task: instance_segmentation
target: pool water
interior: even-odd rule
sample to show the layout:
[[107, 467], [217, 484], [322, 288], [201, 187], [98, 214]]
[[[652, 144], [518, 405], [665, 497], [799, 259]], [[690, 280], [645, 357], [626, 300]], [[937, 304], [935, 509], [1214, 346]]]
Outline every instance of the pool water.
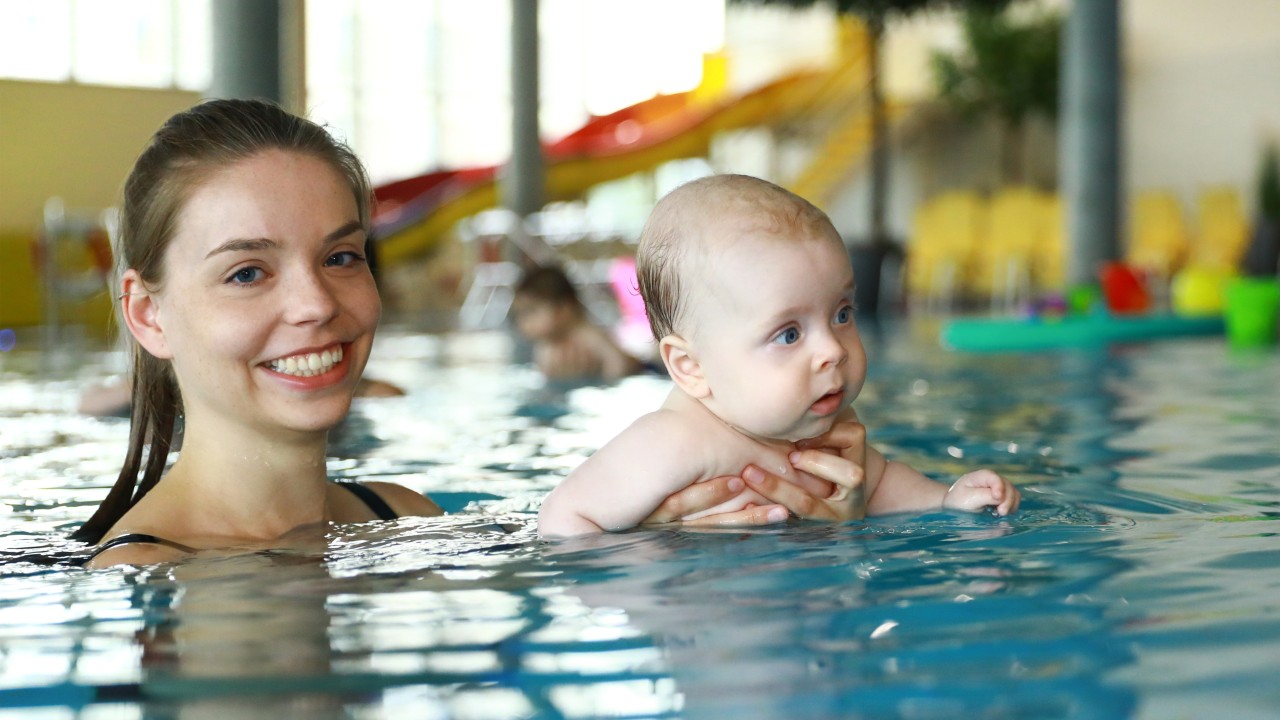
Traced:
[[357, 525], [291, 538], [277, 549], [205, 554], [169, 567], [85, 571], [68, 564], [81, 550], [62, 536], [89, 514], [118, 470], [128, 422], [80, 417], [73, 413], [78, 390], [119, 364], [110, 353], [79, 350], [71, 357], [47, 357], [18, 347], [0, 357], [0, 718], [298, 717], [535, 718], [624, 717], [753, 718], [1107, 718], [1274, 717], [1280, 710], [1280, 441], [1280, 351], [1233, 355], [1219, 338], [1034, 355], [959, 355], [938, 349], [935, 327], [893, 324], [865, 330], [872, 367], [858, 408], [879, 448], [941, 479], [984, 465], [1011, 477], [1024, 491], [1023, 511], [1010, 518], [942, 512], [838, 525], [800, 522], [754, 530], [632, 532], [554, 543], [538, 542], [534, 518], [539, 500], [571, 467], [666, 394], [665, 379], [639, 376], [611, 386], [546, 387], [529, 367], [513, 364], [511, 342], [503, 335], [432, 336], [391, 329], [380, 337], [369, 374], [406, 386], [406, 398], [359, 400], [352, 418], [334, 434], [333, 476], [394, 480], [429, 493], [451, 512], [446, 517]]

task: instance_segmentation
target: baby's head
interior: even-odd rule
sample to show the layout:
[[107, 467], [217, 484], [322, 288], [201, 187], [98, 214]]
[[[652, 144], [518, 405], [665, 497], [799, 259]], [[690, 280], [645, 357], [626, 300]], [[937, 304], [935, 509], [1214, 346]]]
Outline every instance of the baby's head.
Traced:
[[636, 260], [640, 287], [663, 360], [675, 383], [725, 421], [756, 438], [795, 440], [823, 433], [860, 390], [865, 376], [865, 356], [852, 314], [853, 276], [846, 248], [826, 215], [804, 199], [768, 181], [741, 175], [715, 175], [682, 185], [657, 203], [642, 233]]
[[585, 310], [580, 301], [573, 283], [562, 269], [552, 266], [534, 267], [525, 272], [515, 287], [511, 310], [513, 320], [519, 332], [532, 342], [556, 341], [585, 319]]

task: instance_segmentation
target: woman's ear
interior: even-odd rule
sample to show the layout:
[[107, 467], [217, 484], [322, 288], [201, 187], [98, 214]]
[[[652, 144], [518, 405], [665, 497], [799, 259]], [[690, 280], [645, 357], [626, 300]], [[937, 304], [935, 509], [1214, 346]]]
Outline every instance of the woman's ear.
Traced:
[[141, 346], [150, 354], [160, 359], [170, 359], [172, 355], [168, 347], [167, 340], [160, 322], [158, 299], [152, 291], [146, 287], [136, 270], [130, 269], [123, 274], [121, 281], [121, 315], [130, 332]]
[[678, 335], [672, 334], [666, 336], [659, 341], [659, 354], [671, 378], [685, 392], [696, 399], [704, 399], [711, 394], [703, 375], [701, 365], [693, 354], [692, 349], [687, 341]]

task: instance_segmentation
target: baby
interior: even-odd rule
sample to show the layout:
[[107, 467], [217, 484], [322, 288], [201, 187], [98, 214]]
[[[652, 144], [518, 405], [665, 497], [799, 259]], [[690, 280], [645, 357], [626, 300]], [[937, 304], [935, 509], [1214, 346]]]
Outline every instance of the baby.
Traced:
[[[866, 357], [854, 318], [852, 269], [845, 246], [826, 215], [805, 200], [767, 181], [740, 175], [714, 175], [682, 185], [657, 203], [642, 233], [637, 258], [640, 288], [662, 359], [675, 385], [661, 408], [638, 419], [564, 479], [544, 500], [538, 520], [543, 536], [568, 536], [626, 529], [638, 525], [670, 495], [693, 483], [739, 473], [750, 463], [810, 488], [814, 482], [802, 468], [828, 480], [812, 461], [800, 462], [808, 439], [826, 435], [836, 423], [857, 422], [851, 405], [866, 380]], [[986, 469], [966, 474], [949, 487], [867, 446], [860, 470], [834, 487], [827, 500], [853, 503], [848, 517], [946, 508], [976, 511], [992, 505], [1000, 516], [1017, 510], [1021, 494], [1006, 480]], [[731, 501], [696, 514], [704, 516], [773, 502], [747, 488]]]
[[533, 344], [534, 365], [549, 379], [594, 379], [613, 380], [644, 371], [644, 365], [621, 348], [604, 329], [591, 322], [571, 280], [561, 269], [553, 267], [537, 267], [525, 272], [514, 291], [511, 313], [516, 329]]

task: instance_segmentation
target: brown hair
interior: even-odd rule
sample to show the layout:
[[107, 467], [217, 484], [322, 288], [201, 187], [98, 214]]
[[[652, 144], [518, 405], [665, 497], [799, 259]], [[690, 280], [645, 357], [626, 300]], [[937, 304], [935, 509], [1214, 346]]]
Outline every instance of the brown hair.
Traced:
[[[358, 158], [347, 146], [331, 137], [323, 127], [292, 114], [265, 100], [209, 100], [173, 116], [156, 132], [135, 163], [125, 185], [115, 250], [117, 275], [132, 267], [148, 287], [159, 288], [163, 282], [163, 260], [188, 197], [213, 173], [268, 150], [283, 150], [308, 155], [326, 162], [346, 180], [356, 201], [361, 224], [369, 230], [372, 198], [371, 182]], [[182, 414], [182, 401], [170, 364], [151, 355], [126, 334], [131, 350], [132, 380], [132, 415], [127, 455], [116, 482], [93, 516], [71, 535], [74, 539], [95, 543], [159, 481], [174, 443], [175, 427]]]
[[536, 266], [525, 271], [514, 289], [515, 296], [523, 296], [556, 305], [568, 304], [579, 308], [582, 306], [575, 286], [564, 270], [557, 266]]
[[663, 197], [655, 206], [641, 233], [637, 253], [637, 273], [640, 292], [643, 298], [654, 338], [660, 339], [681, 330], [685, 290], [691, 261], [705, 255], [712, 233], [762, 231], [781, 235], [797, 227], [814, 228], [839, 238], [827, 215], [803, 198], [771, 182], [747, 175], [721, 174], [702, 178], [683, 184]]

